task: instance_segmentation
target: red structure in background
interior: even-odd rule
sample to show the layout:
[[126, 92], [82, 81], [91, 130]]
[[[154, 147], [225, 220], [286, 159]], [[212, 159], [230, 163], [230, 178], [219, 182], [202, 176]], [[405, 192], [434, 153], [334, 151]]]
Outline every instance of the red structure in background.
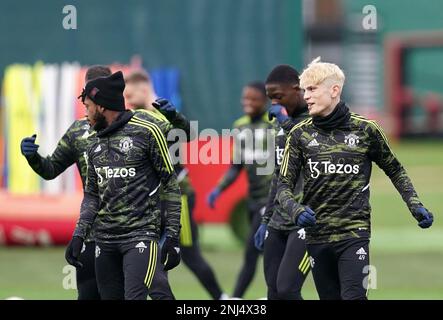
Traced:
[[0, 244], [11, 245], [43, 245], [64, 244], [68, 243], [72, 235], [79, 213], [80, 204], [83, 196], [81, 193], [77, 193], [68, 195], [48, 196], [38, 195], [12, 195], [4, 191], [0, 191], [0, 203], [2, 204], [0, 208]]
[[[203, 146], [210, 142], [200, 141], [195, 141], [187, 144], [186, 148], [188, 157], [188, 163], [186, 166], [189, 171], [189, 176], [192, 184], [196, 192], [196, 203], [194, 211], [194, 217], [198, 223], [223, 223], [228, 222], [231, 214], [234, 208], [247, 194], [247, 181], [245, 172], [242, 172], [238, 179], [228, 188], [223, 192], [216, 202], [215, 209], [212, 209], [207, 206], [206, 199], [209, 193], [216, 185], [224, 174], [229, 168], [229, 164], [201, 164], [201, 157], [199, 163], [195, 164], [190, 163], [192, 149], [201, 151]], [[221, 139], [215, 138], [211, 142], [214, 148], [218, 148], [219, 162], [222, 160], [222, 146], [226, 145], [230, 146], [230, 141], [225, 140], [225, 144], [221, 143]], [[193, 143], [199, 146], [192, 148]]]
[[430, 129], [431, 133], [437, 133], [439, 129], [439, 120], [438, 115], [439, 117], [440, 110], [443, 110], [443, 102], [441, 99], [441, 97], [433, 93], [428, 93], [423, 99], [423, 105], [429, 114], [428, 127]]
[[[387, 106], [393, 122], [393, 129], [391, 133], [396, 140], [401, 137], [405, 126], [403, 114], [405, 108], [409, 108], [411, 101], [411, 91], [407, 88], [405, 88], [403, 83], [404, 77], [403, 69], [406, 50], [417, 48], [443, 47], [443, 31], [431, 31], [429, 32], [420, 32], [394, 33], [387, 36], [385, 42], [385, 85], [386, 89], [385, 100], [385, 105]], [[431, 113], [429, 114], [431, 127], [437, 124], [431, 119], [439, 112], [435, 110], [435, 103], [431, 103], [431, 107], [427, 109]]]
[[[54, 196], [32, 195], [24, 196], [12, 195], [4, 191], [0, 191], [0, 244], [11, 245], [66, 245], [71, 238], [79, 213], [80, 204], [83, 197], [82, 193], [66, 194]], [[242, 173], [238, 180], [223, 193], [217, 201], [215, 209], [210, 209], [206, 203], [206, 196], [216, 184], [229, 167], [229, 164], [207, 164], [199, 153], [207, 147], [210, 142], [215, 151], [218, 147], [218, 163], [222, 158], [222, 144], [220, 138], [214, 138], [209, 142], [201, 141], [193, 141], [184, 146], [187, 151], [188, 160], [194, 159], [199, 161], [185, 165], [189, 171], [189, 176], [196, 191], [196, 203], [194, 214], [198, 223], [224, 223], [228, 222], [231, 214], [237, 203], [245, 197], [247, 190], [246, 173]], [[230, 147], [230, 141], [225, 140], [225, 145]]]

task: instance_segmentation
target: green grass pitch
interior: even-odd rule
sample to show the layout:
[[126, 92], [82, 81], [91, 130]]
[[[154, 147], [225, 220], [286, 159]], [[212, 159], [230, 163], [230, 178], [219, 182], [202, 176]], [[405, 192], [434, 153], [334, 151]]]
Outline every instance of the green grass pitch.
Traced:
[[[424, 204], [434, 213], [435, 223], [429, 230], [419, 229], [389, 179], [374, 165], [371, 188], [372, 220], [373, 230], [371, 244], [371, 265], [375, 266], [377, 275], [376, 280], [377, 289], [370, 290], [369, 299], [443, 299], [443, 278], [441, 274], [443, 262], [443, 222], [440, 215], [443, 210], [443, 143], [432, 142], [410, 142], [392, 146], [394, 150], [407, 170]], [[64, 248], [14, 248], [0, 247], [0, 300], [16, 295], [25, 299], [76, 299], [76, 290], [63, 290], [63, 268], [66, 264], [64, 260]], [[202, 225], [200, 229], [200, 238], [204, 255], [213, 267], [224, 290], [231, 295], [242, 260], [242, 247], [226, 225]], [[208, 295], [190, 271], [185, 266], [181, 265], [170, 272], [170, 282], [177, 299], [210, 299]], [[266, 292], [261, 259], [254, 280], [246, 294], [245, 299], [258, 299], [266, 296]], [[305, 299], [318, 299], [311, 275], [308, 277], [303, 292]]]

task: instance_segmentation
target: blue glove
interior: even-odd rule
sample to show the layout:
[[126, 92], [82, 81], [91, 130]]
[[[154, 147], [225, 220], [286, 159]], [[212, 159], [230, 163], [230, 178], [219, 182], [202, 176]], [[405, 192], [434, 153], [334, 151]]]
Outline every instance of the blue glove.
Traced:
[[36, 137], [37, 135], [35, 134], [31, 137], [27, 137], [22, 140], [21, 143], [20, 148], [21, 146], [21, 153], [25, 156], [31, 156], [37, 153], [37, 151], [39, 147], [39, 145], [35, 144]]
[[268, 111], [268, 117], [271, 122], [273, 118], [276, 118], [277, 120], [280, 124], [282, 123], [289, 118], [287, 114], [286, 109], [282, 106], [278, 104], [275, 104], [270, 107]]
[[163, 98], [158, 98], [152, 104], [155, 108], [159, 110], [168, 120], [174, 120], [177, 114], [176, 108], [175, 107], [172, 103], [167, 100]]
[[267, 232], [267, 225], [268, 224], [262, 223], [257, 230], [254, 236], [254, 244], [256, 248], [260, 251], [263, 251], [264, 247], [264, 242], [266, 238]]
[[298, 216], [296, 220], [296, 224], [301, 227], [306, 227], [313, 226], [316, 222], [315, 213], [309, 207], [305, 206], [305, 211], [301, 212]]
[[215, 206], [215, 202], [220, 195], [221, 192], [220, 189], [216, 188], [214, 188], [208, 196], [207, 198], [207, 202], [210, 208], [214, 209]]
[[414, 217], [419, 223], [418, 222], [419, 227], [424, 228], [428, 228], [432, 225], [433, 221], [433, 214], [430, 212], [425, 208], [421, 206], [414, 209], [413, 213], [412, 213]]

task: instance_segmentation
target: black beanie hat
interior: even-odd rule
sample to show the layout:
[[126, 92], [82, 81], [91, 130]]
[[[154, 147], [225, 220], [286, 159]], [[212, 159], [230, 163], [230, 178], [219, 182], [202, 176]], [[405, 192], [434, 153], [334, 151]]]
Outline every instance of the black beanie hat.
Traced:
[[125, 87], [125, 83], [122, 72], [119, 71], [107, 77], [100, 77], [95, 79], [88, 82], [87, 83], [81, 95], [83, 103], [87, 95], [94, 103], [103, 107], [110, 110], [119, 111], [125, 111], [125, 102], [124, 98], [123, 93]]

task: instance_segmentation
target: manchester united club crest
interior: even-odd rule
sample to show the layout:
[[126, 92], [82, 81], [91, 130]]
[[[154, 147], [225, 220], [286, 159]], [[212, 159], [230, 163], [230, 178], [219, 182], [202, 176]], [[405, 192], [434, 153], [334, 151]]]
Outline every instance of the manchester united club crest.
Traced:
[[350, 134], [345, 136], [345, 140], [344, 141], [347, 146], [351, 148], [356, 148], [359, 142], [359, 137], [356, 135], [352, 133]]
[[121, 139], [119, 143], [119, 147], [121, 152], [126, 153], [132, 148], [133, 144], [133, 140], [129, 137], [125, 137]]

